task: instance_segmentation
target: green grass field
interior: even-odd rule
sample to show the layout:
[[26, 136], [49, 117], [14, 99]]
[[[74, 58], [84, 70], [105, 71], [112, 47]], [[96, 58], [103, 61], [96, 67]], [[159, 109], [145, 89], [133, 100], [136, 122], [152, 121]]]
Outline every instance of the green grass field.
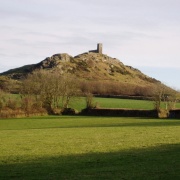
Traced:
[[[127, 99], [109, 98], [104, 98], [94, 97], [93, 99], [94, 105], [96, 105], [102, 108], [122, 108], [139, 109], [144, 109], [149, 110], [154, 109], [154, 103], [153, 101], [145, 100], [139, 100]], [[75, 98], [70, 104], [70, 108], [71, 107], [80, 111], [86, 107], [85, 98], [81, 98], [83, 97], [79, 98]], [[180, 103], [176, 103], [176, 108], [180, 108]], [[162, 107], [166, 108], [165, 107], [165, 104], [162, 103]]]
[[[93, 100], [93, 104], [96, 105], [101, 108], [124, 108], [141, 109], [152, 109], [154, 108], [153, 103], [153, 101], [139, 100], [125, 99], [107, 98], [102, 98], [94, 97]], [[74, 108], [80, 111], [86, 107], [85, 98], [79, 98], [75, 99], [70, 103], [70, 107]]]
[[[125, 99], [113, 98], [109, 98], [93, 97], [93, 105], [102, 108], [122, 108], [137, 109], [141, 109], [150, 110], [154, 109], [154, 101], [147, 100], [143, 100]], [[86, 104], [85, 97], [76, 97], [71, 100], [70, 103], [69, 107], [73, 108], [79, 111], [80, 111], [85, 108], [86, 108]], [[20, 96], [15, 94], [11, 94], [10, 97], [11, 98], [16, 100], [19, 101]], [[180, 103], [176, 103], [176, 108], [180, 108]], [[162, 102], [162, 107], [165, 108], [165, 104], [163, 103]], [[62, 104], [61, 105], [62, 107]]]
[[15, 179], [19, 180], [24, 179], [98, 179], [142, 179], [153, 180], [157, 179], [170, 180], [168, 179], [176, 180], [180, 179], [180, 120], [141, 119], [137, 118], [114, 118], [100, 117], [56, 116], [49, 116], [47, 117], [37, 117], [17, 119], [4, 119], [0, 120], [0, 179]]

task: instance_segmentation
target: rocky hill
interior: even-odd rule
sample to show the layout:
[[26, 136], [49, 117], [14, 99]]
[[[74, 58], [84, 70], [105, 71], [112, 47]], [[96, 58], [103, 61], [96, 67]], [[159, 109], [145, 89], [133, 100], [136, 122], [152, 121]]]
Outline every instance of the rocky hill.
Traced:
[[[110, 87], [115, 89], [117, 88], [121, 89], [125, 89], [122, 94], [125, 94], [126, 90], [131, 89], [139, 89], [136, 91], [146, 91], [160, 85], [161, 82], [153, 78], [147, 76], [141, 72], [137, 69], [133, 68], [134, 67], [124, 65], [119, 59], [113, 58], [101, 53], [91, 51], [86, 53], [81, 54], [74, 57], [71, 56], [66, 53], [58, 54], [46, 58], [42, 61], [36, 64], [28, 65], [18, 68], [10, 70], [0, 74], [6, 76], [10, 77], [12, 79], [20, 80], [26, 77], [28, 73], [30, 73], [38, 69], [42, 69], [52, 71], [57, 69], [63, 74], [72, 74], [80, 80], [84, 81], [85, 84], [90, 83], [89, 88], [92, 84], [94, 87], [96, 82], [94, 89], [100, 88], [96, 86], [104, 85], [101, 89]], [[129, 94], [135, 95], [139, 93], [126, 93]], [[119, 94], [118, 92], [115, 94]]]
[[65, 53], [61, 54], [56, 54], [50, 57], [45, 58], [44, 60], [39, 63], [30, 65], [26, 65], [22, 67], [9, 70], [0, 74], [0, 75], [4, 75], [12, 78], [13, 79], [19, 79], [23, 78], [29, 73], [37, 69], [42, 69], [49, 70], [58, 69], [62, 74], [66, 73], [73, 74], [81, 79], [94, 80], [108, 80], [132, 83], [138, 84], [137, 83], [145, 84], [152, 83], [159, 83], [159, 81], [153, 78], [149, 77], [142, 73], [137, 69], [134, 68], [130, 66], [126, 66], [119, 60], [115, 58], [112, 58], [106, 55], [97, 53], [90, 52], [88, 53], [84, 53], [73, 57]]

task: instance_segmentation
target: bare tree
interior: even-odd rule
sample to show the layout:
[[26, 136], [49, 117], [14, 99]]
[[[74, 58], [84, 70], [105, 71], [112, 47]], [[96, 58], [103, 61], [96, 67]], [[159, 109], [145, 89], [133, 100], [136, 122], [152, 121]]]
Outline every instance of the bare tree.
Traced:
[[38, 70], [29, 75], [23, 82], [22, 91], [22, 93], [28, 95], [33, 96], [35, 97], [37, 101], [41, 101], [44, 108], [45, 107], [50, 113], [54, 107], [55, 108], [56, 108], [60, 106], [60, 102], [62, 99], [62, 103], [64, 108], [68, 108], [69, 103], [72, 98], [73, 97], [77, 95], [79, 91], [79, 88], [78, 83], [76, 79], [67, 75], [62, 75], [58, 70], [52, 71]]
[[160, 85], [155, 89], [154, 94], [154, 107], [158, 112], [162, 112], [162, 111], [167, 113], [168, 115], [169, 110], [174, 109], [176, 104], [177, 96], [176, 91], [167, 87], [163, 85]]
[[61, 83], [62, 90], [61, 88], [62, 95], [61, 93], [62, 97], [62, 103], [64, 108], [68, 108], [69, 106], [70, 101], [75, 97], [79, 95], [80, 95], [81, 92], [80, 89], [78, 80], [74, 77], [67, 75], [65, 77], [64, 75], [61, 79], [61, 81], [62, 85]]
[[87, 93], [85, 94], [86, 100], [86, 109], [90, 109], [94, 107], [93, 96], [93, 94], [91, 93]]

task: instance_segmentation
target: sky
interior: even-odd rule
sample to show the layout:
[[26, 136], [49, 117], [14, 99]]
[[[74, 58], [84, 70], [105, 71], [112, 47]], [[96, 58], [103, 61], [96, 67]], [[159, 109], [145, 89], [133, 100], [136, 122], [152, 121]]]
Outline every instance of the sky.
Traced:
[[137, 68], [147, 75], [157, 79], [169, 86], [174, 88], [180, 91], [180, 0], [0, 0], [0, 73], [7, 70], [29, 64], [35, 64], [52, 55], [58, 53], [67, 53], [73, 56], [80, 54], [89, 50], [96, 49], [97, 43], [103, 43], [103, 53], [118, 59], [125, 64]]

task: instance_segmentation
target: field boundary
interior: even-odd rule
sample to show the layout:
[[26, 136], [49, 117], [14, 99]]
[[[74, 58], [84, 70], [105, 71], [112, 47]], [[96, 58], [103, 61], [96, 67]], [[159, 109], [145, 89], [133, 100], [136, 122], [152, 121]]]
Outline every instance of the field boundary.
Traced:
[[180, 109], [175, 109], [177, 110], [170, 110], [169, 113], [169, 118], [178, 119], [180, 119]]
[[148, 110], [126, 109], [121, 109], [117, 108], [119, 109], [103, 108], [98, 108], [96, 109], [86, 109], [81, 112], [81, 115], [96, 116], [110, 116], [114, 117], [112, 116], [127, 117], [149, 117], [158, 118], [158, 114], [157, 110]]

